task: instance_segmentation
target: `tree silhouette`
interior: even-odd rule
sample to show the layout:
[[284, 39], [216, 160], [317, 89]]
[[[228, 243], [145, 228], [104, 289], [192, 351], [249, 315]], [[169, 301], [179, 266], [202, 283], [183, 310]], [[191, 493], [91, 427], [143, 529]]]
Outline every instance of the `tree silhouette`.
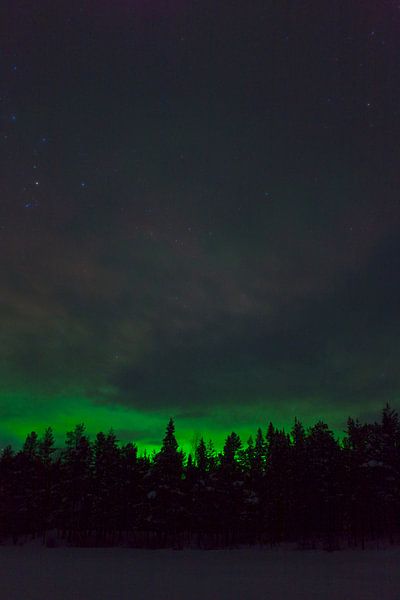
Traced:
[[234, 431], [227, 436], [221, 453], [216, 454], [212, 444], [201, 437], [192, 454], [186, 458], [177, 442], [173, 418], [168, 422], [160, 450], [149, 456], [145, 451], [141, 456], [135, 443], [120, 444], [112, 430], [107, 433], [99, 432], [91, 442], [82, 423], [66, 434], [65, 447], [57, 450], [51, 428], [47, 428], [40, 438], [36, 432], [29, 432], [19, 452], [8, 446], [0, 452], [0, 538], [9, 538], [15, 541], [41, 535], [44, 543], [51, 543], [48, 535], [54, 529], [71, 544], [113, 545], [123, 543], [139, 546], [181, 547], [186, 544], [210, 547], [295, 541], [302, 547], [321, 545], [330, 551], [343, 543], [365, 546], [368, 540], [386, 539], [394, 543], [400, 538], [400, 420], [396, 411], [386, 404], [378, 422], [365, 424], [349, 418], [344, 439], [340, 443], [325, 423], [320, 421], [306, 430], [299, 420], [295, 419], [290, 435], [270, 423], [265, 436], [260, 428], [244, 444]]
[[85, 433], [85, 427], [83, 423], [76, 425], [73, 431], [67, 432], [65, 447], [62, 457], [61, 468], [61, 509], [58, 527], [68, 533], [69, 539], [79, 543], [92, 526], [90, 522], [92, 503], [92, 465], [93, 451], [88, 437]]
[[151, 475], [152, 488], [148, 494], [151, 508], [150, 519], [160, 534], [158, 542], [164, 545], [177, 538], [178, 534], [182, 529], [184, 521], [183, 492], [182, 480], [183, 476], [183, 452], [178, 449], [178, 443], [175, 436], [175, 428], [174, 421], [170, 417], [160, 451], [156, 455], [152, 466]]

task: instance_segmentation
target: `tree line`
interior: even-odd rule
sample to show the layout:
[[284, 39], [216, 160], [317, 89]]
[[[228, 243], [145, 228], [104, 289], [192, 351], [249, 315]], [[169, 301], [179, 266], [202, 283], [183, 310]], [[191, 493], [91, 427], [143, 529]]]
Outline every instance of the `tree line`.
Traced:
[[216, 452], [212, 443], [200, 438], [193, 453], [186, 455], [178, 446], [173, 418], [169, 422], [159, 452], [139, 454], [135, 443], [120, 444], [112, 430], [106, 434], [100, 431], [91, 442], [82, 423], [67, 433], [64, 448], [56, 448], [52, 428], [47, 428], [42, 437], [30, 432], [19, 452], [5, 446], [0, 455], [0, 538], [14, 541], [39, 536], [49, 545], [61, 538], [74, 545], [108, 545], [127, 544], [137, 547], [173, 547], [194, 546], [207, 548], [245, 544], [278, 544], [282, 542], [297, 542], [300, 547], [313, 547], [317, 544], [332, 550], [344, 543], [363, 546], [367, 541], [386, 539], [396, 543], [400, 532], [400, 419], [396, 411], [386, 405], [378, 422], [368, 424], [349, 418], [344, 438], [338, 441], [326, 423], [320, 421], [307, 429], [296, 418], [289, 434], [270, 423], [265, 433], [260, 429], [244, 444], [235, 431], [228, 435], [222, 451]]

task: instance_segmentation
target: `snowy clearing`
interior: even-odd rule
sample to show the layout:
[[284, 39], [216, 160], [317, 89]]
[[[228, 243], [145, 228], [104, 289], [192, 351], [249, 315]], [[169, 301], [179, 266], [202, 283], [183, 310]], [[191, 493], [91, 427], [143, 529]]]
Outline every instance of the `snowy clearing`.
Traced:
[[27, 545], [20, 547], [0, 547], [0, 600], [142, 600], [146, 598], [153, 600], [278, 600], [291, 598], [297, 600], [400, 600], [400, 549], [354, 551], [348, 550], [337, 552], [253, 549], [202, 551], [144, 550], [116, 548], [108, 549], [47, 548]]

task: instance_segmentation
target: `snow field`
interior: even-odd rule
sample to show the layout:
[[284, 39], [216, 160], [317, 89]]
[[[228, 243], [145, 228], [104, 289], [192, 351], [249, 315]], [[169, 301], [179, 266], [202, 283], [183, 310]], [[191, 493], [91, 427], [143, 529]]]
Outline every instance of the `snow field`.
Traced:
[[242, 600], [400, 600], [400, 549], [354, 551], [348, 550], [337, 552], [253, 549], [202, 551], [144, 550], [117, 548], [107, 549], [49, 548], [27, 545], [20, 547], [0, 547], [0, 600]]

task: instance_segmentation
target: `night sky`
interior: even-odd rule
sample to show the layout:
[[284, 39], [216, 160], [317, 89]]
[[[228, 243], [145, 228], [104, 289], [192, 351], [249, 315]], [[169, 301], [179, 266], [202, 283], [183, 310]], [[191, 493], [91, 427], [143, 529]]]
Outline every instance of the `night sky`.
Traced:
[[91, 434], [113, 427], [119, 438], [149, 448], [160, 443], [169, 415], [175, 417], [178, 439], [187, 449], [198, 435], [219, 443], [233, 429], [246, 438], [259, 425], [265, 428], [270, 420], [289, 429], [295, 415], [308, 425], [322, 418], [338, 433], [344, 429], [347, 415], [374, 420], [387, 400], [396, 407], [400, 390], [400, 134], [400, 4], [389, 0], [324, 1], [94, 0], [88, 1], [2, 0], [0, 12], [0, 443], [19, 443], [30, 430], [53, 426], [58, 437], [82, 420]]

